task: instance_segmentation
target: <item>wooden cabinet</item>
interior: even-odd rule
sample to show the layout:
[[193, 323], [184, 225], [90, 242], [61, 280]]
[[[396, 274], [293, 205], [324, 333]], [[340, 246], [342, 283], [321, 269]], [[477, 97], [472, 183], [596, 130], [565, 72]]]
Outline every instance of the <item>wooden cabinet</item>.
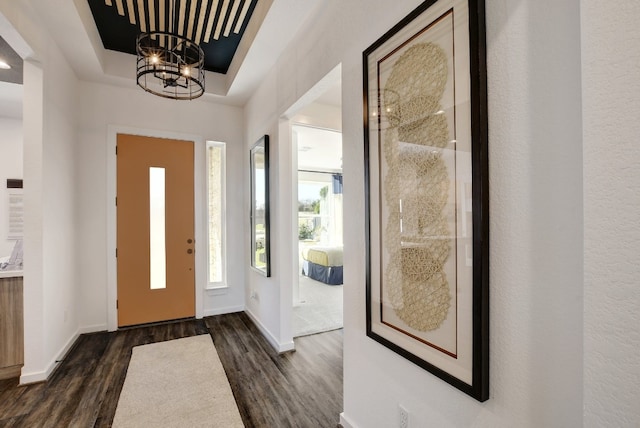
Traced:
[[8, 277], [6, 278], [0, 278], [0, 379], [6, 379], [20, 376], [24, 360], [23, 306], [23, 277]]

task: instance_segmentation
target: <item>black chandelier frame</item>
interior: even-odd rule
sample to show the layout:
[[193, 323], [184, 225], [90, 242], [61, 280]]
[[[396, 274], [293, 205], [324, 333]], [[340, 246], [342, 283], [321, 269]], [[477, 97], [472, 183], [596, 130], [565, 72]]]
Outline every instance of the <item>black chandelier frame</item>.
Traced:
[[180, 100], [191, 100], [202, 96], [205, 90], [204, 53], [200, 46], [192, 40], [173, 33], [156, 31], [139, 34], [136, 41], [137, 59], [137, 84], [146, 91], [165, 98]]

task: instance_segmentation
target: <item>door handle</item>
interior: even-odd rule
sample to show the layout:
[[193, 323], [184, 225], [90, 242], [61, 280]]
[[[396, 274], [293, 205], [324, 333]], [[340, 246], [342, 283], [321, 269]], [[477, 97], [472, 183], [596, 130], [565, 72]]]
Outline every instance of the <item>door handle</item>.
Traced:
[[189, 248], [191, 249], [187, 249], [187, 253], [190, 254], [194, 253], [193, 252], [193, 249]]

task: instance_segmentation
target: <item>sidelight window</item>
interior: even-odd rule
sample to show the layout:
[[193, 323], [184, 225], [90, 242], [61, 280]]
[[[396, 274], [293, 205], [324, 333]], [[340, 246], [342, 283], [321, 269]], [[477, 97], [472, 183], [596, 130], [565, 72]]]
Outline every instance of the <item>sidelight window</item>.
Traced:
[[208, 181], [207, 186], [208, 196], [207, 200], [208, 220], [208, 288], [216, 288], [226, 286], [225, 227], [225, 176], [226, 162], [225, 143], [209, 141], [207, 144], [207, 163]]

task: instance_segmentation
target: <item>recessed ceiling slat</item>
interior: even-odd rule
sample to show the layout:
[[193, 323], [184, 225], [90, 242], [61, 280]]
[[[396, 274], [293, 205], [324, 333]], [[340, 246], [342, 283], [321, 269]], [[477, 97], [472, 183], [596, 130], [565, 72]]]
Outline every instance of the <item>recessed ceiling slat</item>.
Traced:
[[[127, 0], [127, 6], [129, 18], [130, 23], [134, 25], [136, 24], [135, 11], [134, 7], [133, 0]], [[120, 2], [123, 0], [116, 0], [116, 2]]]
[[[165, 27], [166, 15], [166, 4], [165, 0], [160, 0], [159, 2], [158, 15], [158, 23], [157, 27], [159, 32], [160, 31], [162, 32], [166, 31]], [[165, 47], [165, 40], [164, 36], [159, 38], [159, 43], [161, 47]]]
[[186, 0], [181, 0], [180, 3], [179, 19], [178, 21], [179, 25], [178, 26], [178, 34], [182, 36], [184, 36], [184, 26], [186, 11]]
[[159, 5], [158, 13], [159, 17], [158, 20], [158, 30], [161, 31], [165, 31], [165, 2], [164, 0], [160, 0]]
[[166, 31], [169, 32], [174, 32], [175, 28], [175, 14], [176, 10], [175, 1], [177, 0], [171, 0], [168, 4], [168, 8], [167, 12], [168, 16], [168, 24]]
[[212, 6], [211, 7], [211, 11], [208, 16], [208, 19], [206, 32], [204, 38], [204, 42], [207, 43], [209, 42], [211, 33], [215, 20], [217, 8], [218, 8], [219, 0], [213, 0]]
[[186, 35], [186, 37], [192, 40], [194, 40], [194, 33], [193, 35], [194, 27], [195, 15], [197, 8], [197, 3], [195, 0], [191, 0], [189, 10], [189, 16], [188, 27]]
[[120, 16], [124, 16], [124, 13], [123, 0], [116, 0], [116, 4], [118, 12], [118, 13]]
[[[169, 0], [167, 7], [168, 22], [166, 31], [171, 33], [175, 33], [176, 26], [177, 24], [176, 20], [177, 6], [177, 0]], [[170, 43], [169, 36], [165, 36], [165, 43], [168, 48]]]
[[247, 15], [249, 7], [251, 3], [251, 0], [245, 0], [242, 10], [239, 17], [236, 25], [234, 29], [234, 33], [238, 34], [240, 31]]
[[216, 28], [214, 35], [214, 39], [217, 40], [219, 39], [222, 28], [224, 21], [225, 16], [226, 16], [229, 4], [229, 0], [224, 0]]
[[156, 16], [155, 9], [155, 1], [153, 0], [149, 0], [148, 4], [149, 12], [149, 30], [152, 32], [156, 30], [156, 21], [155, 14]]
[[240, 0], [234, 0], [232, 6], [228, 21], [225, 27], [224, 34], [223, 32], [224, 37], [228, 37], [232, 28], [235, 16], [236, 16], [240, 2]]
[[113, 6], [112, 0], [105, 0], [105, 4], [108, 6]]
[[138, 7], [138, 18], [140, 25], [140, 30], [143, 32], [147, 32], [146, 25], [145, 9], [144, 4], [144, 0], [139, 0], [137, 1]]
[[199, 20], [195, 38], [194, 37], [194, 41], [199, 44], [202, 40], [202, 34], [204, 26], [205, 21], [207, 21], [207, 17], [206, 12], [209, 0], [202, 0], [199, 14], [200, 18]]

